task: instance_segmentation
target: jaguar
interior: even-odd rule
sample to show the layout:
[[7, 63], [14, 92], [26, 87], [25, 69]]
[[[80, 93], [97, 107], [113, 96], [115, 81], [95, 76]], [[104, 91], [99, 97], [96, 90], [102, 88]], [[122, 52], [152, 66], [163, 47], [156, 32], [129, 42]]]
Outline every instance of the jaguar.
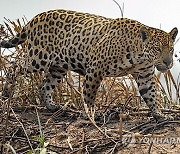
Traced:
[[0, 48], [10, 48], [15, 47], [24, 42], [27, 44], [25, 60], [23, 60], [21, 65], [17, 65], [13, 64], [14, 71], [10, 71], [7, 75], [2, 94], [5, 97], [9, 97], [11, 89], [11, 85], [16, 82], [16, 78], [21, 75], [24, 74], [36, 72], [44, 72], [46, 76], [40, 89], [40, 95], [45, 106], [50, 110], [56, 110], [58, 106], [53, 102], [52, 93], [57, 84], [62, 81], [63, 77], [67, 74], [67, 71], [74, 71], [86, 77], [83, 86], [83, 98], [88, 107], [94, 107], [94, 103], [97, 91], [104, 77], [119, 77], [131, 74], [134, 78], [137, 84], [140, 94], [149, 108], [154, 118], [159, 119], [162, 115], [158, 109], [156, 101], [156, 93], [154, 76], [156, 67], [159, 72], [165, 72], [173, 66], [173, 57], [174, 43], [179, 30], [175, 27], [168, 33], [162, 30], [145, 25], [135, 20], [124, 18], [113, 19], [87, 13], [65, 10], [51, 10], [37, 15], [24, 26], [20, 33], [8, 40], [0, 40]]

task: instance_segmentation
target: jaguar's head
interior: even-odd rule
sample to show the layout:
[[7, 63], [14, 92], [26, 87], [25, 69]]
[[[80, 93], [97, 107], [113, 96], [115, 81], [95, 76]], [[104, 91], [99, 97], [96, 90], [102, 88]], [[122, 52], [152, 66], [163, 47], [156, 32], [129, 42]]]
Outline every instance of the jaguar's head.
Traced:
[[146, 57], [147, 58], [154, 63], [154, 64], [158, 71], [165, 72], [172, 67], [173, 63], [173, 57], [174, 45], [175, 39], [178, 33], [178, 29], [177, 28], [173, 28], [169, 33], [167, 33], [161, 30], [153, 28], [148, 28], [144, 26], [140, 28], [140, 34], [142, 41], [143, 52]]

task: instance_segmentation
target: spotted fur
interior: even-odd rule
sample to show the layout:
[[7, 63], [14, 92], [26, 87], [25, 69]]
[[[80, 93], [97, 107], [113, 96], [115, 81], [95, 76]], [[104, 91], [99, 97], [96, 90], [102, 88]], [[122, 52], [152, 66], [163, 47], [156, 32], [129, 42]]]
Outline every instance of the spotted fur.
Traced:
[[[93, 106], [97, 91], [103, 78], [113, 76], [118, 77], [130, 74], [135, 78], [141, 95], [155, 117], [158, 115], [156, 104], [155, 93], [154, 71], [156, 67], [159, 71], [164, 72], [172, 67], [173, 44], [178, 32], [177, 28], [173, 28], [169, 34], [161, 30], [144, 25], [137, 21], [125, 18], [112, 19], [86, 13], [81, 13], [72, 11], [60, 10], [54, 10], [39, 14], [32, 19], [22, 30], [18, 35], [9, 40], [1, 41], [0, 46], [4, 48], [10, 48], [27, 41], [27, 57], [22, 68], [17, 69], [16, 75], [27, 73], [44, 71], [47, 75], [41, 87], [40, 91], [43, 101], [48, 109], [55, 110], [56, 106], [53, 102], [51, 94], [53, 90], [66, 74], [68, 70], [73, 71], [85, 76], [84, 89], [84, 98], [86, 103], [91, 107]], [[3, 95], [8, 97], [9, 91], [8, 87], [9, 80], [4, 87]], [[12, 72], [10, 76], [14, 75]]]

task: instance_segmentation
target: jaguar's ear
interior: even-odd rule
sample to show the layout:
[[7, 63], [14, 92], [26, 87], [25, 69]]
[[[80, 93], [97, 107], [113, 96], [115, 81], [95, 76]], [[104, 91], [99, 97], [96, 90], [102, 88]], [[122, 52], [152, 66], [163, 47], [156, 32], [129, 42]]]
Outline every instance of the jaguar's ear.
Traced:
[[170, 34], [171, 39], [172, 37], [173, 42], [174, 42], [178, 33], [178, 29], [176, 27], [172, 29], [169, 34]]
[[141, 27], [139, 33], [140, 31], [140, 35], [143, 42], [147, 40], [151, 37], [149, 30], [145, 27], [143, 27], [145, 26]]

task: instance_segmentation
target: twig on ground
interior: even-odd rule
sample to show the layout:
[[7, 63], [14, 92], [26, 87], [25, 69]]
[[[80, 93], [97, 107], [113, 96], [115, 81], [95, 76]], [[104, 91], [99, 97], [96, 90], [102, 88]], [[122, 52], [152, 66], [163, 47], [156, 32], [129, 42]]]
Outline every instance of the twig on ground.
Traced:
[[[3, 153], [4, 149], [3, 151], [4, 148], [3, 147], [5, 143], [5, 139], [8, 126], [8, 122], [10, 114], [10, 109], [11, 101], [13, 96], [13, 92], [15, 91], [11, 91], [10, 95], [7, 102], [7, 112], [6, 117], [5, 128], [3, 134], [2, 143], [0, 151], [1, 150], [0, 152]], [[12, 88], [14, 85], [13, 83]]]
[[78, 154], [82, 154], [82, 150], [84, 146], [85, 136], [85, 131], [86, 130], [82, 129], [82, 140], [81, 145], [78, 152], [76, 153]]
[[29, 138], [23, 125], [20, 121], [16, 115], [17, 114], [13, 111], [12, 107], [11, 110], [14, 116], [21, 126], [24, 132], [28, 142], [29, 146], [31, 149], [32, 151], [33, 149], [33, 148]]

